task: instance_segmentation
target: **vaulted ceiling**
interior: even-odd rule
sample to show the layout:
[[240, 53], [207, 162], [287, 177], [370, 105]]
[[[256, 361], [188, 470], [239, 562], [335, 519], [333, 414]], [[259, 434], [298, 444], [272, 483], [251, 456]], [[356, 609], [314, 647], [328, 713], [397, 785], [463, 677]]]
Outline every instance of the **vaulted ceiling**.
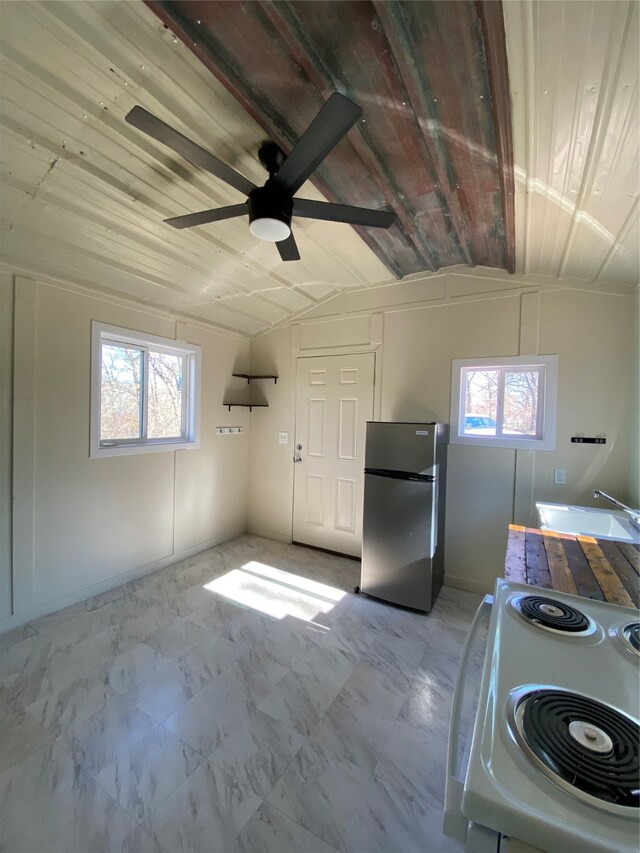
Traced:
[[204, 3], [193, 0], [147, 2], [159, 16], [209, 68], [265, 130], [289, 152], [333, 90], [342, 91], [363, 107], [363, 118], [318, 168], [311, 179], [331, 201], [378, 208], [391, 205], [398, 215], [397, 225], [388, 229], [359, 229], [359, 233], [394, 276], [399, 277], [461, 263], [514, 269], [513, 176], [510, 108], [501, 4], [494, 1], [473, 3], [344, 0], [259, 2], [232, 0]]
[[[483, 264], [524, 274], [573, 277], [597, 285], [633, 286], [638, 281], [638, 5], [632, 1], [593, 2], [512, 0], [504, 5], [509, 84], [500, 25], [501, 4], [375, 2], [195, 3], [180, 4], [129, 2], [0, 2], [1, 261], [10, 269], [58, 278], [252, 334], [343, 290], [369, 287], [454, 264]], [[330, 92], [340, 90], [362, 106], [365, 122], [353, 128], [299, 195], [375, 207], [394, 206], [400, 222], [386, 233], [305, 219], [293, 223], [303, 260], [283, 264], [273, 246], [252, 238], [243, 219], [176, 232], [161, 222], [166, 217], [240, 201], [238, 193], [126, 124], [124, 116], [139, 103], [258, 184], [266, 178], [255, 154], [266, 133], [289, 149]], [[513, 191], [509, 155], [511, 130], [515, 163]]]

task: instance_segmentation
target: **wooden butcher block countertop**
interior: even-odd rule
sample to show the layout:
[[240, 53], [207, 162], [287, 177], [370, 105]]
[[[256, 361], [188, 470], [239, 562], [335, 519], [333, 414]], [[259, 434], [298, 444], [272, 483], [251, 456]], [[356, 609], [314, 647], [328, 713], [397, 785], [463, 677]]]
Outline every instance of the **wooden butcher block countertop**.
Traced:
[[505, 578], [510, 580], [609, 602], [628, 607], [640, 607], [640, 549], [638, 545], [621, 542], [510, 525], [505, 566]]

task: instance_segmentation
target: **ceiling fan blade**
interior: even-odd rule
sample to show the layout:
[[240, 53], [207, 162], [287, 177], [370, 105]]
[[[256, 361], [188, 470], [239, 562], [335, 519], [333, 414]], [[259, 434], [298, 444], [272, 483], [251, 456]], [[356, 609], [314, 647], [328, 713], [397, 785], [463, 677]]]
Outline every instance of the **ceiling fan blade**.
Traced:
[[193, 164], [202, 168], [246, 195], [255, 189], [255, 185], [250, 181], [207, 151], [140, 106], [135, 106], [124, 118], [128, 123], [175, 151]]
[[361, 108], [344, 96], [334, 92], [320, 110], [273, 178], [275, 184], [292, 195], [297, 191], [327, 155], [349, 130], [362, 114]]
[[288, 238], [282, 241], [276, 243], [278, 250], [283, 261], [289, 261], [300, 260], [300, 254], [292, 231]]
[[245, 202], [240, 204], [202, 211], [170, 218], [163, 221], [177, 229], [186, 228], [218, 221], [224, 220], [241, 216], [248, 213], [247, 203]]
[[306, 218], [340, 222], [371, 227], [389, 228], [396, 220], [397, 216], [393, 211], [375, 210], [340, 204], [322, 202], [305, 199], [293, 199], [293, 215]]

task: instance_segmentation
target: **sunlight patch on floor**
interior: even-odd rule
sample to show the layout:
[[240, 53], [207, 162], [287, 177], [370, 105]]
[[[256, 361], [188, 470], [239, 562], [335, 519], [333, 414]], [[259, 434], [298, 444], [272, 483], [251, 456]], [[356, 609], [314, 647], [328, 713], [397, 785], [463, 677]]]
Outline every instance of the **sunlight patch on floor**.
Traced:
[[312, 623], [319, 615], [328, 613], [347, 595], [343, 590], [255, 561], [250, 561], [238, 569], [234, 569], [206, 584], [204, 588], [222, 596], [273, 618], [282, 619], [286, 617], [292, 617]]

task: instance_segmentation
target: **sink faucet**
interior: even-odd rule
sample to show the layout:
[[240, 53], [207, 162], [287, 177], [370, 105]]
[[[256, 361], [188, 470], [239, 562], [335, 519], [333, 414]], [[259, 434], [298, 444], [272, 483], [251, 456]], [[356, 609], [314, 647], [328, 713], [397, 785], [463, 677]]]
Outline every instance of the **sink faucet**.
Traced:
[[620, 509], [629, 516], [632, 522], [636, 527], [640, 528], [640, 511], [631, 508], [599, 489], [593, 491], [593, 499], [601, 497], [608, 501]]

